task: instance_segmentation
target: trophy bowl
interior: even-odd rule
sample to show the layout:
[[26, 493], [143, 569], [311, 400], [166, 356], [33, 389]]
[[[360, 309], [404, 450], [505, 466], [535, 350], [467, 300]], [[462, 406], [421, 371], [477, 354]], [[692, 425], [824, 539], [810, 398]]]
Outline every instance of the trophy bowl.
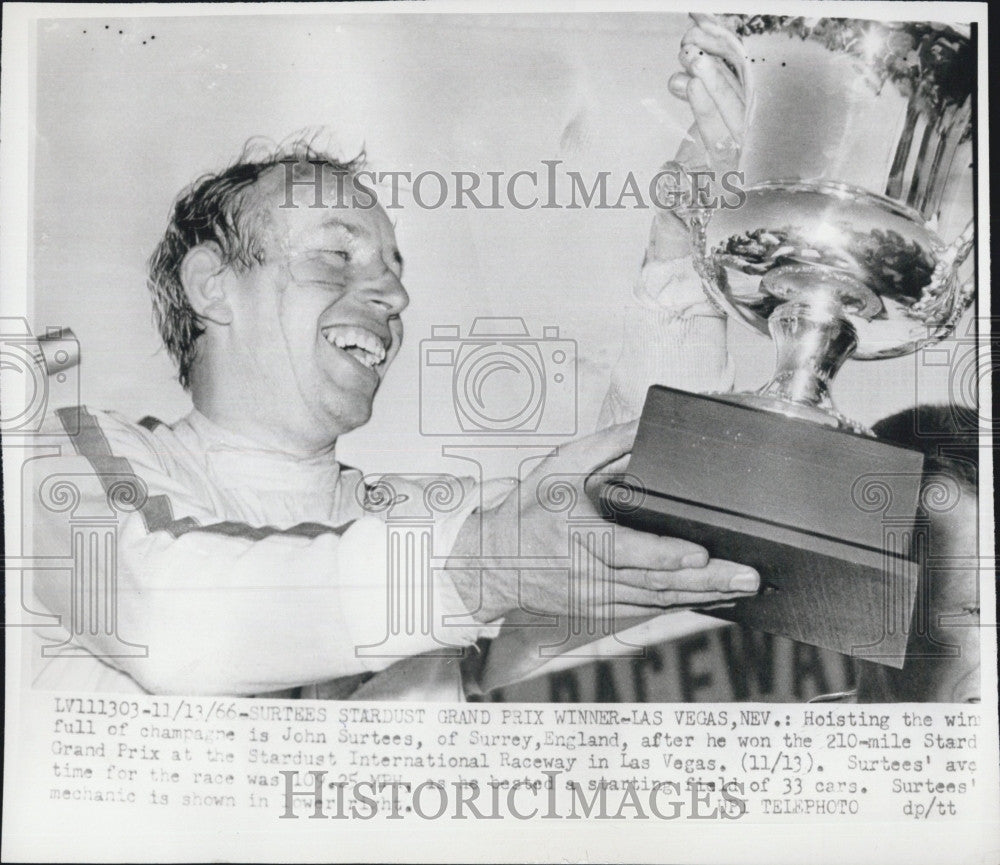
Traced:
[[[967, 161], [956, 157], [970, 141], [975, 61], [971, 38], [952, 26], [914, 22], [891, 23], [845, 19], [731, 15], [714, 19], [737, 39], [744, 62], [734, 71], [742, 84], [746, 108], [744, 141], [738, 158], [746, 195], [736, 208], [695, 209], [690, 217], [695, 263], [708, 296], [734, 319], [776, 340], [777, 371], [757, 393], [729, 395], [732, 401], [858, 432], [865, 428], [837, 413], [830, 398], [830, 381], [846, 359], [875, 360], [908, 354], [946, 337], [973, 299], [973, 288], [958, 277], [974, 239]], [[949, 244], [939, 235], [940, 227], [955, 222], [956, 213], [967, 224]]]

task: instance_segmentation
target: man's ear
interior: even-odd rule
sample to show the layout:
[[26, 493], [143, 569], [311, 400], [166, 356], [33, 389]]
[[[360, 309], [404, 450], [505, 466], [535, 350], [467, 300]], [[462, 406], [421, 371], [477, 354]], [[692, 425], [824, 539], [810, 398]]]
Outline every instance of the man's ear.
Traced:
[[225, 269], [220, 252], [214, 244], [201, 244], [190, 249], [181, 263], [179, 272], [180, 280], [190, 304], [200, 318], [222, 325], [229, 325], [234, 317], [227, 293], [228, 287], [225, 277]]

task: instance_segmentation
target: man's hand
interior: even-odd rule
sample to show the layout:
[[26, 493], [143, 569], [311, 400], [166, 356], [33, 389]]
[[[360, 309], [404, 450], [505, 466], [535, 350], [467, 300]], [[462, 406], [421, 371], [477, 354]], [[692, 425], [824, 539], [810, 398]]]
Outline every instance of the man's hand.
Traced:
[[[752, 569], [726, 561], [710, 559], [704, 548], [683, 540], [655, 535], [602, 522], [585, 486], [588, 477], [609, 470], [626, 455], [636, 435], [636, 422], [608, 429], [561, 447], [558, 454], [547, 459], [494, 509], [472, 516], [463, 527], [451, 555], [453, 560], [478, 557], [482, 538], [489, 539], [491, 557], [480, 558], [473, 570], [448, 568], [462, 599], [478, 622], [491, 622], [519, 608], [529, 613], [610, 619], [652, 615], [661, 609], [724, 603], [757, 592], [760, 576]], [[563, 495], [577, 496], [571, 509], [546, 506], [547, 492], [557, 482]], [[570, 527], [579, 520], [602, 529], [571, 537]], [[606, 542], [610, 531], [614, 543]]]
[[745, 60], [739, 40], [715, 15], [692, 13], [694, 24], [682, 38], [680, 58], [684, 71], [674, 75], [667, 84], [672, 94], [689, 102], [694, 117], [697, 136], [689, 135], [678, 152], [676, 160], [686, 166], [707, 166], [718, 171], [735, 168], [740, 146], [743, 140], [745, 106], [744, 102]]
[[[673, 159], [661, 167], [669, 172], [657, 197], [664, 202], [690, 200], [694, 192], [692, 180], [684, 178], [687, 172], [713, 171], [717, 174], [737, 168], [740, 147], [743, 141], [745, 106], [743, 84], [744, 58], [739, 40], [716, 16], [692, 13], [693, 24], [682, 38], [679, 58], [684, 71], [673, 74], [668, 83], [669, 92], [689, 103], [694, 121]], [[645, 261], [669, 261], [690, 255], [689, 232], [682, 207], [676, 210], [658, 210], [653, 222]]]

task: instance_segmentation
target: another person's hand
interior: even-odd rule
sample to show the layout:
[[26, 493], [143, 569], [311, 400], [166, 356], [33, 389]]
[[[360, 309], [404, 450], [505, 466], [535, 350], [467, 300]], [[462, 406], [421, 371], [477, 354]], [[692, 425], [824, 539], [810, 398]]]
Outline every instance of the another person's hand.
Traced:
[[[637, 423], [613, 427], [559, 448], [559, 453], [547, 459], [496, 507], [468, 519], [452, 552], [452, 558], [479, 557], [483, 539], [488, 539], [488, 553], [506, 560], [501, 563], [483, 555], [476, 570], [449, 570], [462, 598], [477, 621], [490, 622], [518, 608], [530, 613], [609, 619], [649, 616], [667, 608], [715, 605], [756, 593], [760, 578], [753, 569], [727, 561], [710, 559], [703, 547], [680, 539], [660, 536], [602, 522], [585, 486], [588, 476], [615, 469], [614, 463], [621, 463], [635, 438]], [[544, 506], [548, 482], [564, 483], [563, 492], [577, 497], [572, 510], [573, 518], [613, 530], [613, 545], [602, 541], [607, 532], [589, 532], [590, 542], [571, 538], [567, 509]], [[518, 562], [512, 569], [510, 558]]]
[[[717, 16], [692, 12], [693, 24], [683, 36], [679, 58], [683, 69], [669, 78], [668, 87], [672, 94], [688, 103], [694, 121], [673, 159], [661, 167], [670, 173], [663, 178], [658, 198], [663, 202], [690, 200], [694, 193], [692, 180], [684, 176], [689, 172], [710, 171], [717, 175], [737, 168], [744, 127], [743, 54], [740, 42]], [[658, 210], [654, 219], [646, 255], [646, 261], [668, 261], [685, 257], [690, 253], [689, 231], [683, 208]], [[669, 303], [670, 297], [661, 299]]]
[[745, 62], [742, 46], [737, 37], [714, 15], [691, 13], [695, 24], [683, 35], [679, 59], [685, 71], [673, 75], [667, 84], [672, 94], [689, 102], [695, 123], [692, 129], [698, 136], [689, 135], [679, 150], [676, 159], [680, 164], [694, 166], [703, 165], [717, 171], [735, 168], [740, 147], [743, 143], [745, 104], [744, 100]]
[[[689, 103], [694, 121], [673, 159], [661, 166], [657, 203], [641, 270], [632, 292], [635, 302], [626, 306], [621, 355], [612, 370], [609, 388], [599, 415], [599, 428], [638, 416], [649, 384], [658, 383], [695, 391], [725, 391], [732, 387], [736, 371], [727, 350], [725, 313], [706, 296], [692, 258], [691, 232], [688, 224], [696, 186], [707, 185], [709, 196], [729, 194], [718, 189], [724, 172], [736, 169], [743, 134], [744, 108], [741, 78], [743, 63], [741, 44], [720, 18], [695, 13], [692, 26], [683, 37], [680, 59], [683, 68], [668, 81], [669, 91]], [[708, 172], [698, 177], [692, 172]], [[718, 181], [710, 181], [713, 171]]]

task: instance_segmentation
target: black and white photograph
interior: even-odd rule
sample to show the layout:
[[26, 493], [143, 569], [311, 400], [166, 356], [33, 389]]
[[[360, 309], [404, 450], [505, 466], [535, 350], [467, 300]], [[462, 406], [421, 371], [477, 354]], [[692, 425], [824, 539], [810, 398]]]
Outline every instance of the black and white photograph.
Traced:
[[986, 3], [871, 3], [467, 3], [3, 4], [0, 244], [6, 675], [4, 861], [558, 861], [985, 862], [1000, 857], [996, 645]]

